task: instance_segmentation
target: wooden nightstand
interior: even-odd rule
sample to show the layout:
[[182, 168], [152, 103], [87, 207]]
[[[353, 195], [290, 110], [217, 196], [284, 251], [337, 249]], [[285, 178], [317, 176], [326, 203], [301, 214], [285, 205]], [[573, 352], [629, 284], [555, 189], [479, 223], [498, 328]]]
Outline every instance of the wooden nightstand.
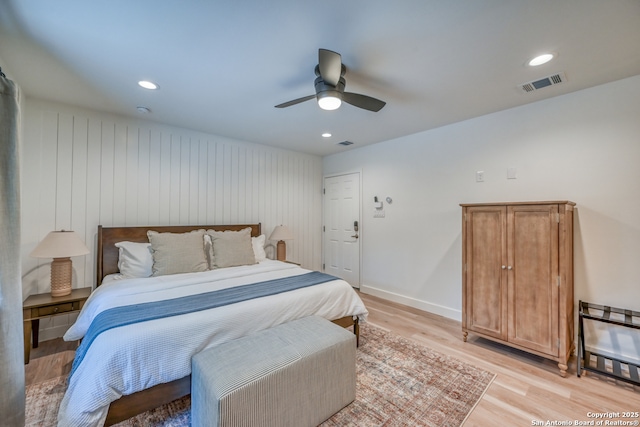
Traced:
[[25, 364], [28, 364], [30, 359], [31, 341], [33, 335], [33, 348], [38, 348], [38, 341], [39, 319], [81, 310], [85, 302], [91, 293], [92, 288], [88, 287], [86, 288], [73, 289], [70, 295], [59, 297], [52, 297], [50, 293], [38, 294], [29, 296], [23, 303], [24, 339], [24, 352]]

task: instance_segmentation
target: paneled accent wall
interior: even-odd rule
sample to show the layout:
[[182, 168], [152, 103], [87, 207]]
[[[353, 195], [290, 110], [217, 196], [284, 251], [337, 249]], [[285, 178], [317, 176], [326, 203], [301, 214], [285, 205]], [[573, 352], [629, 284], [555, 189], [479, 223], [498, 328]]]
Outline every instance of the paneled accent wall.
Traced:
[[267, 238], [276, 225], [286, 224], [292, 231], [296, 239], [287, 243], [287, 258], [313, 270], [321, 267], [321, 218], [322, 160], [318, 157], [168, 126], [120, 117], [27, 98], [24, 114], [21, 165], [23, 219], [23, 296], [49, 291], [49, 260], [32, 259], [28, 254], [50, 230], [75, 230], [85, 241], [91, 252], [88, 256], [74, 258], [74, 287], [95, 286], [96, 226], [124, 226], [147, 225], [261, 223]]

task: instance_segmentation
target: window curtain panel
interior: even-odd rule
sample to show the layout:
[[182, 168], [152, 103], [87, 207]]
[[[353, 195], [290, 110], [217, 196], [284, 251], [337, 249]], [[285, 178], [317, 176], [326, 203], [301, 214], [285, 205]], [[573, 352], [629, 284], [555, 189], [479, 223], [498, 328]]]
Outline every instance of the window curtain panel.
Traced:
[[20, 258], [20, 228], [19, 169], [19, 98], [17, 85], [0, 73], [0, 228], [1, 232], [0, 245], [0, 361], [0, 423], [4, 426], [25, 426], [25, 388], [24, 365], [22, 309], [21, 265]]

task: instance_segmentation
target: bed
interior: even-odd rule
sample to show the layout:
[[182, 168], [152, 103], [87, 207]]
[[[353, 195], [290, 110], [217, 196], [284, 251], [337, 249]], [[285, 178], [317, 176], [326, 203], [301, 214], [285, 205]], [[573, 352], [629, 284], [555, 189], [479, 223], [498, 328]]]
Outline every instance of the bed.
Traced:
[[326, 318], [344, 327], [353, 327], [354, 334], [359, 335], [358, 322], [366, 320], [367, 310], [355, 291], [345, 282], [336, 278], [314, 285], [241, 301], [200, 311], [124, 325], [92, 335], [90, 328], [96, 324], [95, 318], [111, 309], [133, 311], [141, 304], [170, 304], [182, 297], [203, 300], [206, 293], [233, 291], [272, 282], [286, 281], [294, 282], [315, 274], [294, 264], [265, 259], [254, 265], [234, 266], [203, 272], [144, 278], [118, 279], [119, 242], [148, 242], [147, 232], [151, 230], [160, 233], [188, 233], [195, 230], [236, 231], [251, 229], [250, 236], [257, 238], [262, 235], [261, 224], [239, 224], [241, 225], [137, 227], [98, 227], [96, 272], [97, 286], [74, 324], [65, 335], [65, 340], [81, 339], [85, 352], [77, 356], [59, 412], [59, 425], [111, 425], [190, 393], [190, 360], [192, 355], [204, 349], [277, 324], [315, 314]]

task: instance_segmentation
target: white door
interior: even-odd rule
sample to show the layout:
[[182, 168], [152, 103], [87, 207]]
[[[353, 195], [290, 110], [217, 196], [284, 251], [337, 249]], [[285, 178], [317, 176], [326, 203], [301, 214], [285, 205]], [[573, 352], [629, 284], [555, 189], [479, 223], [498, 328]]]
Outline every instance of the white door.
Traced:
[[330, 177], [326, 177], [324, 181], [324, 231], [323, 235], [324, 265], [324, 271], [335, 276], [342, 278], [354, 287], [359, 288], [360, 278], [360, 174], [356, 173]]

